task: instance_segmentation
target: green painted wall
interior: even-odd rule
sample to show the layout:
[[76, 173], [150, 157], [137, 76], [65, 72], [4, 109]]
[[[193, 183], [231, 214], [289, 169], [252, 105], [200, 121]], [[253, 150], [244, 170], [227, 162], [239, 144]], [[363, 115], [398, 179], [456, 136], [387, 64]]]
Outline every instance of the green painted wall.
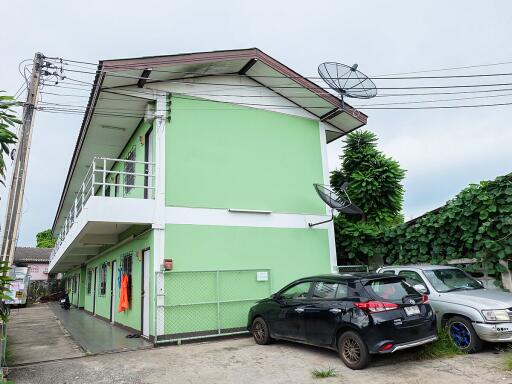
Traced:
[[325, 214], [325, 207], [314, 191], [312, 183], [322, 183], [323, 179], [319, 124], [313, 120], [224, 103], [194, 99], [186, 99], [172, 96], [171, 119], [166, 128], [166, 205], [193, 207], [258, 209], [280, 212]]
[[[148, 130], [152, 127], [152, 123], [142, 122], [137, 128], [132, 136], [128, 141], [123, 149], [117, 158], [126, 159], [131, 150], [135, 148], [135, 161], [145, 161], [145, 136]], [[110, 196], [117, 196], [135, 198], [144, 198], [144, 188], [132, 188], [127, 192], [125, 191], [125, 187], [118, 187], [110, 186]], [[124, 171], [124, 163], [107, 163], [107, 167], [114, 171]], [[144, 186], [144, 176], [135, 176], [134, 186]], [[135, 164], [135, 172], [142, 174], [145, 172], [144, 164]], [[106, 175], [107, 182], [114, 184], [115, 180], [116, 174], [112, 173]], [[119, 184], [127, 184], [125, 179], [126, 175], [119, 174]], [[101, 195], [103, 192], [101, 188], [96, 191], [96, 195]], [[155, 143], [153, 134], [153, 149]], [[153, 153], [153, 157], [152, 161], [154, 161], [154, 150]], [[100, 177], [101, 173], [98, 173], [98, 178]], [[98, 179], [97, 182], [102, 182]]]
[[[114, 298], [115, 304], [115, 309], [114, 320], [119, 323], [138, 330], [141, 328], [141, 283], [142, 263], [138, 260], [137, 255], [138, 251], [152, 246], [152, 232], [149, 232], [136, 239], [104, 253], [103, 255], [93, 260], [86, 265], [86, 269], [91, 269], [98, 268], [96, 283], [96, 313], [101, 316], [106, 318], [110, 318], [111, 293], [112, 260], [116, 260], [116, 270], [121, 264], [121, 256], [127, 252], [132, 252], [132, 290], [130, 308], [126, 311], [121, 313], [116, 310], [119, 302], [119, 289], [116, 289], [116, 294]], [[100, 268], [103, 263], [107, 263], [107, 287], [105, 295], [100, 295]], [[93, 308], [93, 295], [94, 289], [92, 289], [90, 294], [85, 294], [85, 309], [92, 312]]]
[[[174, 263], [173, 272], [167, 273], [165, 279], [166, 305], [193, 303], [215, 302], [217, 295], [224, 301], [262, 298], [278, 290], [295, 279], [311, 275], [331, 272], [327, 230], [319, 229], [266, 228], [187, 225], [171, 225], [166, 225], [165, 238], [166, 257], [172, 257]], [[164, 333], [179, 333], [215, 329], [218, 321], [216, 304], [203, 304], [191, 306], [167, 308], [165, 314]], [[241, 302], [223, 304], [220, 322], [223, 327], [232, 328], [245, 326], [248, 310], [255, 301]], [[243, 271], [248, 270], [269, 270], [270, 282], [256, 282], [256, 271]], [[217, 270], [242, 270], [238, 272], [224, 272], [220, 279], [220, 285], [216, 286], [216, 273], [195, 271], [215, 271]]]
[[[83, 291], [80, 291], [81, 283], [81, 271], [80, 267], [76, 267], [65, 274], [64, 278], [66, 279], [66, 290], [68, 294], [69, 298], [71, 304], [77, 307], [82, 305], [82, 300], [80, 296], [83, 295]], [[77, 280], [77, 287], [75, 293], [73, 290], [73, 280], [76, 276]]]

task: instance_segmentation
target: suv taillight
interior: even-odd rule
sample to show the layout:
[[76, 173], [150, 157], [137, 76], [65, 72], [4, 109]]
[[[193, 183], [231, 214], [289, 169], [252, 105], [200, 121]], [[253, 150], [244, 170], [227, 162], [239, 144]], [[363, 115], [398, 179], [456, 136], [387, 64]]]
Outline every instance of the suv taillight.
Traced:
[[427, 304], [429, 301], [429, 296], [427, 294], [423, 294], [422, 297], [422, 304]]
[[379, 301], [370, 301], [366, 302], [358, 302], [354, 303], [354, 306], [368, 313], [372, 313], [381, 312], [398, 309], [398, 305], [394, 303], [385, 302]]

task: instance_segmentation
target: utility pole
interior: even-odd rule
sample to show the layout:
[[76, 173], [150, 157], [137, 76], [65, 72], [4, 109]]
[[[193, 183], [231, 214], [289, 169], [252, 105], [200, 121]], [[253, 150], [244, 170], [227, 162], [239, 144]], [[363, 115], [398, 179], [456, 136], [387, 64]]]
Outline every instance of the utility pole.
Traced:
[[22, 210], [25, 184], [31, 141], [34, 116], [38, 101], [40, 84], [44, 61], [44, 55], [40, 53], [36, 53], [34, 59], [32, 72], [26, 102], [23, 108], [23, 116], [22, 125], [18, 139], [18, 143], [10, 185], [5, 221], [3, 228], [0, 257], [2, 261], [8, 261], [10, 266], [12, 264], [18, 236]]

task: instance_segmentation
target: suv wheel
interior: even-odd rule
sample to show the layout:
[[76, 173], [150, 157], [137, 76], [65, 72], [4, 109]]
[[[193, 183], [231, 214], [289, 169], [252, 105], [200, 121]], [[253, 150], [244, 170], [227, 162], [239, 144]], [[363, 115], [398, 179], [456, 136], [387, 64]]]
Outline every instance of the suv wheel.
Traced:
[[260, 345], [265, 345], [271, 343], [272, 339], [270, 336], [270, 331], [268, 326], [264, 319], [258, 316], [252, 323], [251, 332], [253, 336], [256, 343]]
[[479, 338], [474, 329], [470, 321], [463, 317], [458, 316], [454, 316], [448, 320], [446, 324], [446, 328], [450, 338], [455, 345], [461, 350], [470, 353], [475, 353], [480, 351], [483, 347], [483, 341]]
[[355, 331], [347, 331], [340, 336], [338, 343], [338, 351], [342, 360], [347, 367], [354, 370], [359, 370], [365, 368], [368, 364], [370, 360], [370, 355], [367, 346], [360, 336]]

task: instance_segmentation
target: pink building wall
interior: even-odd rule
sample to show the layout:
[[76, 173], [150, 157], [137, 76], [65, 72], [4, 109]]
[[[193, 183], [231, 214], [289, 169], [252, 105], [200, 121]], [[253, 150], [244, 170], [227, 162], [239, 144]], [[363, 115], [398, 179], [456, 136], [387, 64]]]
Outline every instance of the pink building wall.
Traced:
[[35, 263], [28, 263], [26, 264], [29, 268], [30, 281], [41, 280], [47, 280], [48, 278], [48, 273], [44, 273], [45, 270], [48, 271], [49, 264]]

